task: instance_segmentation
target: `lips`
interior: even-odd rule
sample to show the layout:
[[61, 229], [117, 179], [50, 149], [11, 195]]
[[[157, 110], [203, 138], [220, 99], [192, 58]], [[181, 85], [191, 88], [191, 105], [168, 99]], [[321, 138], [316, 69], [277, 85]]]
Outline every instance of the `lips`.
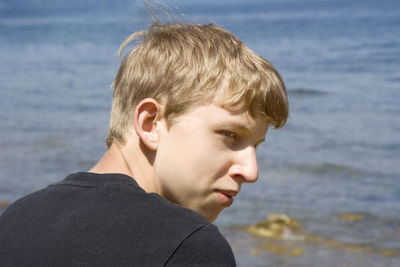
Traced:
[[238, 193], [238, 191], [232, 190], [215, 190], [215, 191], [217, 194], [219, 202], [224, 206], [227, 207], [231, 206], [233, 202], [233, 197], [235, 197]]
[[230, 197], [235, 197], [238, 193], [238, 191], [232, 190], [216, 190], [216, 191], [226, 195]]

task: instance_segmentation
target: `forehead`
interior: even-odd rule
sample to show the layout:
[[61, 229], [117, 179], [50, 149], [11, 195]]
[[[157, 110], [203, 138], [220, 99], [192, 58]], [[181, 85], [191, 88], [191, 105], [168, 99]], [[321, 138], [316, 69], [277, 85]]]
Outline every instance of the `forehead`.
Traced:
[[196, 106], [176, 118], [176, 122], [181, 122], [188, 125], [188, 127], [196, 125], [207, 127], [220, 128], [223, 130], [233, 130], [264, 137], [270, 125], [264, 120], [258, 120], [252, 117], [245, 108], [241, 108], [227, 109], [214, 103], [210, 104]]

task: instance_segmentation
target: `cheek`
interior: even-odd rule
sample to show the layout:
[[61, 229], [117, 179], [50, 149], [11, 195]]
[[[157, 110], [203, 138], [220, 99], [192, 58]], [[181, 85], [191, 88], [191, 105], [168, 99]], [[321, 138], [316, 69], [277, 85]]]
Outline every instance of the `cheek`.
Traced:
[[199, 182], [209, 182], [210, 179], [215, 179], [221, 175], [227, 167], [229, 160], [229, 153], [220, 149], [220, 144], [216, 142], [211, 136], [200, 135], [200, 136], [188, 138], [182, 145], [183, 149], [184, 150], [178, 149], [176, 155], [180, 155], [181, 159], [177, 159], [180, 163], [179, 170], [183, 173], [188, 176], [189, 179], [203, 179]]
[[188, 137], [184, 140], [173, 140], [160, 146], [157, 154], [155, 164], [156, 176], [165, 181], [171, 182], [190, 183], [209, 183], [210, 179], [214, 179], [224, 175], [229, 167], [229, 162], [227, 153], [218, 149], [215, 143], [209, 142], [201, 138]]
[[203, 151], [192, 146], [180, 143], [178, 143], [174, 146], [164, 147], [164, 150], [160, 149], [157, 155], [156, 164], [155, 168], [157, 171], [160, 177], [167, 177], [167, 179], [173, 179], [177, 180], [186, 179], [192, 179], [196, 176], [200, 176], [210, 168], [206, 167], [212, 162], [208, 154], [203, 152]]
[[155, 163], [156, 176], [160, 178], [165, 182], [170, 182], [179, 181], [179, 183], [210, 183], [210, 179], [215, 179], [225, 175], [230, 165], [231, 152], [224, 144], [217, 135], [203, 127], [195, 127], [178, 127], [164, 135], [164, 138], [160, 140]]
[[181, 136], [169, 135], [169, 136], [160, 141], [155, 161], [155, 166], [156, 176], [164, 180], [169, 180], [173, 179], [178, 180], [183, 176], [188, 175], [196, 162], [196, 154], [193, 153], [193, 146], [191, 145], [190, 138], [185, 138]]

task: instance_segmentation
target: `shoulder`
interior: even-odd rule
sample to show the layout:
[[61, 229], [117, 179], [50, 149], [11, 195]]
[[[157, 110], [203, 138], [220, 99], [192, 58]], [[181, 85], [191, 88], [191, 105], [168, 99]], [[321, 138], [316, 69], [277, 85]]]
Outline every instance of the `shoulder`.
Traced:
[[[212, 263], [230, 263], [234, 262], [230, 246], [215, 226], [211, 224], [201, 215], [191, 210], [173, 204], [156, 194], [148, 194], [127, 178], [113, 175], [111, 179], [98, 177], [91, 179], [85, 178], [81, 175], [80, 179], [67, 179], [21, 199], [6, 209], [0, 218], [0, 246], [7, 243], [8, 255], [17, 257], [22, 244], [19, 240], [41, 245], [32, 245], [31, 255], [24, 256], [39, 262], [47, 259], [38, 259], [34, 256], [41, 253], [48, 255], [64, 255], [64, 261], [69, 262], [75, 254], [81, 255], [81, 260], [94, 263], [107, 260], [114, 263], [131, 262], [141, 262], [155, 265], [169, 262], [170, 266], [178, 265], [185, 266], [195, 263], [207, 263], [207, 267]], [[46, 240], [52, 240], [52, 247], [46, 246]], [[78, 244], [90, 244], [90, 246], [76, 245]], [[93, 256], [93, 250], [98, 252]]]
[[200, 228], [187, 237], [180, 245], [168, 261], [166, 266], [190, 266], [194, 265], [211, 266], [236, 266], [234, 256], [231, 247], [219, 231], [216, 226], [211, 223]]

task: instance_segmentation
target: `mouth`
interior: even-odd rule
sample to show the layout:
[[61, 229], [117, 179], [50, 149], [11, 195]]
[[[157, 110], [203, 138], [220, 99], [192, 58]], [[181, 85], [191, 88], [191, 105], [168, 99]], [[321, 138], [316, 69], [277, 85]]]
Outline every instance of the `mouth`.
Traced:
[[227, 207], [231, 206], [233, 202], [233, 198], [238, 194], [238, 191], [232, 190], [215, 190], [216, 194], [217, 192], [218, 199], [221, 204], [222, 205], [226, 207]]

